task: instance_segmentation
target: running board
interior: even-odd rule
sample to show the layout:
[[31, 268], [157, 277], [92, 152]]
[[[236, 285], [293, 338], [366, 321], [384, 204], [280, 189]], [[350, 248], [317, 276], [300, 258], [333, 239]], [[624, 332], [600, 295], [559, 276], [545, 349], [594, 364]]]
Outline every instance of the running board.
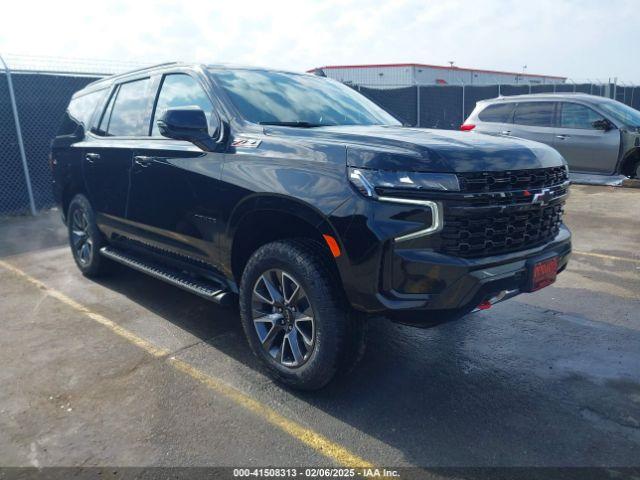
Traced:
[[195, 294], [206, 299], [217, 303], [224, 306], [232, 305], [234, 295], [219, 284], [211, 280], [194, 277], [177, 269], [169, 267], [135, 254], [109, 246], [105, 246], [100, 249], [100, 253], [105, 257], [158, 279]]

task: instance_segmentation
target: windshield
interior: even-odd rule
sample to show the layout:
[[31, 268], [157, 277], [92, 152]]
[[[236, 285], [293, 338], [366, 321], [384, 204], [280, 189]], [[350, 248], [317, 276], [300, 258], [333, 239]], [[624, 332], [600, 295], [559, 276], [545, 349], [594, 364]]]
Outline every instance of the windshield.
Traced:
[[640, 127], [640, 111], [634, 109], [622, 103], [615, 101], [607, 101], [599, 104], [601, 108], [607, 112], [618, 121], [628, 126], [637, 128]]
[[344, 125], [401, 125], [396, 119], [369, 100], [352, 89], [340, 83], [326, 78], [309, 75], [259, 70], [229, 69], [212, 69], [211, 72], [218, 83], [244, 118], [254, 123], [306, 127]]

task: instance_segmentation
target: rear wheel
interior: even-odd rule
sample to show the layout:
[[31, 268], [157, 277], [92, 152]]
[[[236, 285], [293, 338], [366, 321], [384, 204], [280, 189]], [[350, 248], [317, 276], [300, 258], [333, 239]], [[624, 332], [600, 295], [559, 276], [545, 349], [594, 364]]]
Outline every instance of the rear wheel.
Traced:
[[106, 243], [102, 234], [98, 229], [95, 220], [95, 214], [88, 199], [83, 194], [78, 194], [71, 201], [68, 208], [67, 218], [69, 241], [73, 256], [76, 264], [83, 274], [90, 277], [98, 276], [104, 273], [108, 270], [109, 264], [108, 260], [101, 256], [99, 251]]
[[274, 378], [295, 388], [311, 390], [320, 388], [328, 383], [337, 372], [346, 368], [345, 362], [354, 359], [358, 355], [349, 354], [354, 347], [351, 336], [357, 331], [351, 323], [355, 321], [351, 316], [335, 275], [330, 266], [320, 244], [305, 240], [289, 240], [274, 242], [263, 246], [254, 253], [246, 265], [240, 285], [240, 310], [243, 329], [253, 352], [260, 358]]

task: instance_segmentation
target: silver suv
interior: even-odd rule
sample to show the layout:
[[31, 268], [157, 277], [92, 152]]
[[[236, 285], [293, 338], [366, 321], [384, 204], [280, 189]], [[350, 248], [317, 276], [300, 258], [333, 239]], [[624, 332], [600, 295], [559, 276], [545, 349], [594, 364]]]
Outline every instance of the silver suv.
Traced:
[[563, 155], [571, 170], [577, 172], [608, 174], [620, 174], [640, 178], [640, 112], [618, 101], [592, 95], [572, 93], [538, 94], [502, 97], [478, 102], [474, 110], [461, 127], [461, 130], [497, 135], [518, 137], [538, 141], [553, 147]]

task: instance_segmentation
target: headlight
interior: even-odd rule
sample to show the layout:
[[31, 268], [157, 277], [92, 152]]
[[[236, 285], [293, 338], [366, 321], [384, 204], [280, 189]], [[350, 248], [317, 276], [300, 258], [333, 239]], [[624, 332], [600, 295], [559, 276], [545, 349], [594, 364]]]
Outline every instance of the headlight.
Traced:
[[459, 185], [457, 175], [451, 174], [376, 170], [348, 167], [348, 176], [350, 181], [363, 195], [380, 201], [415, 206], [430, 210], [430, 223], [416, 231], [394, 237], [397, 242], [414, 239], [440, 231], [443, 225], [442, 216], [442, 208], [439, 202], [422, 198], [406, 198], [413, 196], [402, 197], [402, 193], [414, 193], [420, 191], [459, 191]]
[[458, 177], [454, 174], [413, 172], [408, 172], [366, 169], [353, 167], [348, 167], [348, 176], [351, 183], [364, 195], [368, 197], [377, 198], [378, 194], [377, 190], [397, 190], [399, 194], [403, 191], [411, 192], [422, 191], [459, 191]]

